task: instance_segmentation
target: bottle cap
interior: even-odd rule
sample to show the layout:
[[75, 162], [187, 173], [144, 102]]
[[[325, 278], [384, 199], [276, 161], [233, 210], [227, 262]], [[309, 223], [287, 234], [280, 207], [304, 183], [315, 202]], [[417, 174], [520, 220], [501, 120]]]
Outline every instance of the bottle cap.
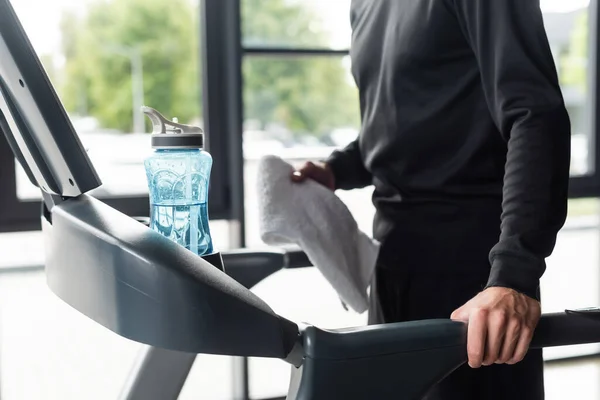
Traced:
[[169, 121], [156, 110], [150, 107], [142, 106], [141, 111], [152, 121], [153, 129], [151, 135], [151, 144], [152, 148], [161, 149], [171, 148], [188, 149], [202, 149], [204, 144], [204, 134], [200, 127], [178, 123], [175, 117], [173, 121]]

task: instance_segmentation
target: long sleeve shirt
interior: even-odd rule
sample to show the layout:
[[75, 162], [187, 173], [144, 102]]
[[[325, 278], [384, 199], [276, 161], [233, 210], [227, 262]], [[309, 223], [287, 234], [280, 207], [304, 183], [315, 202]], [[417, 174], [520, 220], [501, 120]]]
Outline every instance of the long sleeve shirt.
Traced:
[[[557, 234], [566, 219], [570, 157], [570, 122], [561, 93], [556, 70], [546, 34], [538, 0], [353, 0], [351, 8], [352, 42], [351, 50], [352, 72], [359, 89], [362, 126], [358, 139], [344, 149], [334, 152], [327, 161], [334, 172], [338, 189], [349, 189], [375, 184], [374, 202], [379, 209], [402, 209], [410, 204], [498, 202], [498, 220], [490, 218], [490, 232], [498, 228], [498, 236], [486, 254], [490, 265], [487, 287], [499, 286], [512, 288], [536, 298], [540, 279], [545, 269], [545, 259], [553, 250]], [[467, 224], [457, 215], [450, 224], [459, 232]], [[485, 230], [486, 226], [470, 224], [473, 229]]]

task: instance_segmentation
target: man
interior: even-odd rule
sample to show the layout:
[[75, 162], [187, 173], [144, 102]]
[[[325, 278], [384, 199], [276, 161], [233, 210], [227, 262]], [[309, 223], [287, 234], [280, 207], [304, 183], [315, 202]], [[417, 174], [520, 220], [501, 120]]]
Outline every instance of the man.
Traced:
[[296, 182], [309, 177], [333, 189], [345, 190], [373, 185], [376, 210], [373, 235], [383, 244], [374, 280], [370, 324], [430, 318], [450, 318], [468, 321], [468, 363], [433, 388], [428, 400], [517, 399], [537, 400], [544, 399], [542, 351], [526, 351], [540, 316], [539, 281], [566, 216], [570, 153], [570, 125], [543, 24], [539, 0], [353, 0], [351, 8], [352, 42], [352, 71], [360, 93], [362, 129], [356, 141], [331, 155], [324, 163], [308, 163], [293, 174]]

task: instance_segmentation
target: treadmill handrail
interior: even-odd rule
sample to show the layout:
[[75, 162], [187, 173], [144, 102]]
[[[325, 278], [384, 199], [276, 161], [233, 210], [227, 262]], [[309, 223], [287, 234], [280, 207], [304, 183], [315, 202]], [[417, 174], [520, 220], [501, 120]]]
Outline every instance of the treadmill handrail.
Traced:
[[[332, 359], [342, 359], [383, 356], [399, 352], [441, 349], [449, 347], [459, 346], [463, 347], [466, 361], [467, 324], [447, 319], [427, 319], [429, 320], [414, 321], [329, 330], [325, 330], [310, 326], [304, 331], [305, 341], [309, 342], [307, 346], [307, 356], [312, 357]], [[563, 312], [542, 315], [529, 347], [535, 349], [560, 346], [595, 343], [600, 342], [600, 321], [575, 314]]]
[[[307, 327], [303, 332], [303, 341], [305, 352], [303, 367], [293, 370], [288, 399], [293, 400], [336, 398], [353, 399], [384, 398], [401, 393], [406, 400], [421, 399], [431, 387], [467, 361], [467, 323], [446, 319], [404, 322], [356, 328], [350, 328], [327, 331], [314, 327]], [[535, 348], [600, 342], [600, 321], [575, 313], [555, 313], [542, 316], [530, 347]], [[348, 376], [368, 376], [368, 379], [348, 380]], [[398, 368], [402, 368], [402, 379], [398, 379]]]
[[254, 251], [249, 249], [238, 249], [222, 253], [223, 262], [225, 267], [225, 272], [235, 280], [249, 289], [253, 287], [270, 276], [282, 269], [289, 269], [311, 267], [312, 265], [305, 252], [296, 249], [290, 250], [277, 249], [261, 250]]
[[543, 314], [535, 330], [530, 346], [530, 348], [536, 349], [561, 346], [596, 343], [600, 343], [600, 319], [589, 318], [584, 315], [574, 314], [568, 311], [564, 312]]
[[[566, 311], [562, 312], [543, 314], [535, 330], [530, 347], [536, 349], [540, 348], [593, 343], [600, 342], [600, 318], [595, 319]], [[255, 268], [262, 268], [270, 271], [269, 275], [264, 275], [261, 280], [281, 269], [312, 267], [312, 265], [306, 254], [301, 249], [274, 249], [254, 251], [250, 249], [241, 249], [223, 253], [224, 262], [227, 270], [235, 278], [243, 273], [242, 270], [248, 271]], [[338, 332], [345, 331], [367, 329], [364, 327], [339, 330]]]

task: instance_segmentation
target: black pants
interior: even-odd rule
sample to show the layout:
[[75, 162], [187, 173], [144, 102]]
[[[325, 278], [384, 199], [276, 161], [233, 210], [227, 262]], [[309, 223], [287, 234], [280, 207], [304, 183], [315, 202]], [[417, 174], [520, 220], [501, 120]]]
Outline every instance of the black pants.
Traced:
[[[371, 306], [369, 312], [369, 324], [385, 323], [434, 318], [449, 318], [452, 312], [480, 292], [487, 280], [487, 274], [483, 273], [478, 276], [472, 273], [432, 274], [407, 273], [396, 269], [389, 269], [380, 265], [377, 269], [372, 291]], [[543, 362], [541, 350], [531, 350], [523, 361], [514, 365], [495, 365], [473, 369], [465, 364], [432, 389], [425, 400], [544, 400]], [[402, 399], [402, 394], [398, 393], [398, 399]]]

